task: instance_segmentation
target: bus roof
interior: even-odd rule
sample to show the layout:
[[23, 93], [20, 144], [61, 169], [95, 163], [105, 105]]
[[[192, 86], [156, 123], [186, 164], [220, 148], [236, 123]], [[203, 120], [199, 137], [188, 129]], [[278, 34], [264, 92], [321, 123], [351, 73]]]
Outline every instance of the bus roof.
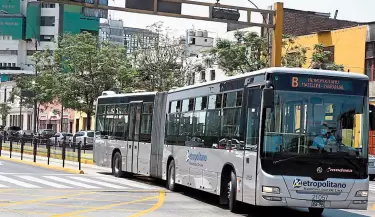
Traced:
[[188, 86], [183, 87], [169, 90], [169, 93], [177, 92], [185, 90], [192, 89], [197, 87], [201, 87], [210, 85], [242, 78], [245, 78], [249, 76], [258, 75], [269, 73], [273, 73], [277, 72], [281, 73], [306, 74], [320, 75], [325, 76], [330, 76], [345, 77], [349, 78], [358, 79], [368, 80], [368, 76], [362, 74], [351, 72], [344, 72], [328, 70], [312, 69], [297, 68], [277, 67], [273, 67], [271, 68], [267, 68], [255, 71], [228, 77], [223, 79], [206, 82]]
[[141, 92], [139, 93], [133, 93], [117, 94], [107, 95], [99, 96], [98, 99], [107, 98], [123, 97], [130, 96], [141, 96], [150, 95], [154, 95], [158, 92]]
[[[267, 68], [255, 71], [228, 77], [226, 78], [197, 84], [178, 88], [169, 90], [168, 93], [178, 92], [181, 91], [206, 86], [223, 82], [228, 81], [244, 78], [249, 76], [260, 75], [268, 73], [276, 73], [274, 72], [282, 73], [305, 74], [309, 74], [327, 76], [333, 76], [351, 78], [355, 79], [368, 80], [368, 76], [359, 73], [351, 72], [344, 72], [328, 70], [312, 69], [297, 68], [277, 67], [273, 67], [271, 68]], [[132, 96], [137, 96], [154, 95], [158, 92], [149, 92], [131, 93], [119, 94], [107, 95], [99, 96], [98, 99], [107, 98], [123, 97]]]

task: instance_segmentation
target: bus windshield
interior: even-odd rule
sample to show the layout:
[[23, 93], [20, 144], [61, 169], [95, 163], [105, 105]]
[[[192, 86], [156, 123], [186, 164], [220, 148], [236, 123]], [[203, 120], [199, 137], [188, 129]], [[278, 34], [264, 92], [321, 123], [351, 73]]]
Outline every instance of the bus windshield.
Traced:
[[367, 144], [368, 128], [366, 120], [367, 119], [366, 106], [367, 101], [365, 96], [355, 95], [345, 95], [325, 93], [275, 90], [274, 99], [274, 108], [267, 111], [265, 125], [265, 134], [263, 150], [264, 154], [270, 156], [276, 152], [302, 155], [309, 154], [334, 153], [343, 152], [355, 156], [367, 157]]

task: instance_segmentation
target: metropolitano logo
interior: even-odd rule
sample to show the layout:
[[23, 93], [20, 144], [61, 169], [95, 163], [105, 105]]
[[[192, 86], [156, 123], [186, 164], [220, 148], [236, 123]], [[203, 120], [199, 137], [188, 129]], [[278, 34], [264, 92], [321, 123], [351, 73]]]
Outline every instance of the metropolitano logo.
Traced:
[[296, 178], [293, 182], [293, 186], [294, 188], [298, 188], [302, 187], [302, 180]]
[[321, 188], [328, 188], [343, 189], [347, 187], [346, 183], [339, 183], [328, 181], [318, 182], [320, 181], [303, 181], [300, 179], [296, 178], [293, 182], [293, 187], [296, 188], [306, 187]]

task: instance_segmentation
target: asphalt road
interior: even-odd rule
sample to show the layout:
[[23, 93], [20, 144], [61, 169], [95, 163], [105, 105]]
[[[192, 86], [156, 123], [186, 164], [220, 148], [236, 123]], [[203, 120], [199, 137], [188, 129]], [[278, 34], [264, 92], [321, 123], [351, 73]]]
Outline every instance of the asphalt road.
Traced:
[[[116, 178], [105, 174], [90, 174], [76, 175], [5, 161], [0, 161], [0, 216], [7, 217], [29, 216], [34, 217], [50, 216], [59, 217], [80, 217], [85, 216], [100, 217], [104, 216], [109, 217], [125, 216], [130, 217], [146, 216], [153, 217], [188, 217], [195, 216], [204, 217], [219, 216], [278, 217], [282, 216], [299, 217], [309, 217], [307, 210], [300, 210], [280, 208], [256, 208], [251, 206], [243, 205], [240, 214], [231, 213], [223, 207], [217, 206], [217, 197], [184, 187], [177, 193], [166, 191], [163, 183], [150, 180], [146, 178], [136, 177], [132, 180]], [[351, 210], [325, 210], [323, 217], [352, 217], [375, 216], [375, 210], [372, 210], [375, 203], [375, 192], [370, 191], [369, 206], [367, 211]], [[375, 182], [371, 182], [371, 186], [375, 187]]]
[[86, 174], [80, 175], [70, 174], [7, 161], [0, 161], [0, 215], [3, 217], [10, 217], [27, 216], [34, 217], [51, 216], [55, 217], [88, 216], [102, 217], [121, 216], [137, 216], [151, 212], [162, 206], [165, 198], [165, 194], [163, 190], [156, 186], [152, 186], [145, 184], [124, 179], [120, 179], [110, 176], [101, 174], [91, 175]]

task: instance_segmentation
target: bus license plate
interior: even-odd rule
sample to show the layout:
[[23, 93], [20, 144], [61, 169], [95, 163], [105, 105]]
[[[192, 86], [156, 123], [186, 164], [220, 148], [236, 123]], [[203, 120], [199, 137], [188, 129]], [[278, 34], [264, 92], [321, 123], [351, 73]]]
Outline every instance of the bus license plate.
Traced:
[[325, 206], [325, 201], [312, 201], [311, 206], [311, 207], [318, 208], [324, 208]]

